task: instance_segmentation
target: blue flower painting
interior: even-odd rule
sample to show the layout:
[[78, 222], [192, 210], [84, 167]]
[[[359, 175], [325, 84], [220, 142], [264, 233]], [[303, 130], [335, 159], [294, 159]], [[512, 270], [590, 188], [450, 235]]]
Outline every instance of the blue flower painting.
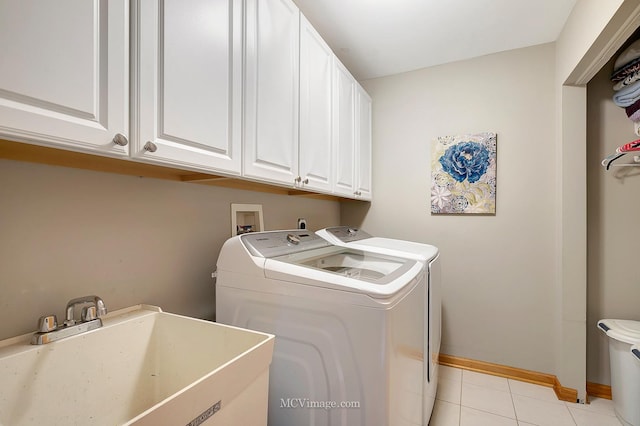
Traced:
[[489, 165], [489, 151], [483, 145], [476, 142], [463, 142], [458, 144], [451, 146], [445, 151], [444, 155], [439, 158], [439, 161], [445, 171], [458, 182], [462, 182], [466, 179], [471, 183], [477, 182], [485, 173]]
[[488, 132], [476, 134], [439, 137], [433, 142], [432, 161], [431, 214], [495, 214], [496, 174], [496, 134]]

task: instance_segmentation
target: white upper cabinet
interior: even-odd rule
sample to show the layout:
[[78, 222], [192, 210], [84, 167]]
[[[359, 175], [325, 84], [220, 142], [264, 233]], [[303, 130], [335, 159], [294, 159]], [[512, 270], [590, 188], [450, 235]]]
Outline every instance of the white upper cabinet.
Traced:
[[334, 69], [334, 133], [334, 160], [335, 174], [334, 193], [353, 198], [355, 194], [355, 159], [356, 125], [355, 107], [356, 95], [356, 81], [337, 58]]
[[357, 118], [356, 139], [356, 153], [355, 194], [356, 198], [366, 200], [371, 200], [372, 196], [371, 182], [372, 182], [371, 168], [372, 162], [371, 114], [372, 112], [372, 103], [371, 99], [364, 89], [358, 84], [356, 90], [356, 114]]
[[343, 65], [336, 59], [335, 63], [334, 106], [334, 174], [335, 178], [334, 187], [334, 193], [347, 197], [365, 200], [371, 200], [372, 196], [371, 185], [371, 162], [372, 158], [371, 133], [371, 99]]
[[298, 177], [299, 63], [299, 10], [291, 0], [246, 0], [244, 106], [244, 148], [243, 175], [250, 178], [294, 185]]
[[299, 135], [299, 173], [300, 179], [299, 186], [328, 192], [332, 191], [332, 128], [333, 94], [332, 90], [334, 54], [321, 37], [301, 13], [300, 18], [300, 112]]
[[371, 100], [291, 0], [0, 0], [0, 138], [169, 166], [176, 169], [214, 173], [346, 197], [371, 200]]
[[241, 171], [242, 15], [242, 0], [135, 0], [133, 11], [133, 57], [137, 59], [132, 65], [132, 131], [133, 135], [132, 156], [156, 163], [160, 162], [188, 169], [225, 172], [239, 175]]
[[128, 152], [128, 42], [128, 2], [124, 0], [64, 0], [48, 1], [26, 0], [0, 0], [0, 111], [0, 137], [4, 138], [115, 156], [125, 156]]

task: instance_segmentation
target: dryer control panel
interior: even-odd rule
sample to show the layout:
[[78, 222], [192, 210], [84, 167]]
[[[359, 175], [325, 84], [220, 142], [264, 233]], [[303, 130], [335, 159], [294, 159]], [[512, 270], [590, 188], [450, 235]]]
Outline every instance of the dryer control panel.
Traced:
[[252, 233], [244, 234], [240, 237], [243, 244], [253, 256], [267, 258], [271, 258], [303, 251], [331, 246], [331, 244], [313, 233], [306, 230], [292, 230], [288, 231], [279, 231]]
[[336, 238], [345, 243], [357, 241], [365, 239], [371, 238], [371, 235], [360, 229], [351, 227], [343, 226], [338, 227], [334, 227], [326, 228], [325, 230]]

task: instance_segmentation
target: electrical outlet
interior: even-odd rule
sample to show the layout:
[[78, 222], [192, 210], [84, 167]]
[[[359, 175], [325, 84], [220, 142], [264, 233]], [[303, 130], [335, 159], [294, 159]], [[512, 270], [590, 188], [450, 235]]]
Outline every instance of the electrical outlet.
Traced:
[[307, 229], [307, 224], [306, 219], [302, 218], [298, 218], [298, 229]]

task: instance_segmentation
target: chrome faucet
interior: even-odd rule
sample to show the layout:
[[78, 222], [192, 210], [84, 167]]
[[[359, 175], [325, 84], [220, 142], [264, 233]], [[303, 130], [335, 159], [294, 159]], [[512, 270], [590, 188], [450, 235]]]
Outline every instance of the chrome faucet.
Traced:
[[107, 310], [103, 301], [100, 297], [93, 295], [73, 299], [68, 302], [66, 308], [66, 316], [64, 324], [68, 326], [76, 324], [76, 321], [74, 315], [74, 308], [79, 305], [93, 303], [94, 306], [84, 308], [82, 312], [81, 321], [84, 322], [99, 318], [107, 313]]
[[[106, 307], [102, 299], [97, 296], [93, 295], [72, 299], [67, 303], [65, 321], [61, 326], [58, 326], [56, 315], [51, 315], [40, 317], [38, 324], [38, 330], [32, 337], [31, 344], [38, 345], [44, 344], [88, 331], [96, 329], [102, 326], [101, 316], [106, 315], [107, 311]], [[76, 306], [91, 304], [82, 309], [81, 317], [79, 321], [75, 320], [74, 311]]]

